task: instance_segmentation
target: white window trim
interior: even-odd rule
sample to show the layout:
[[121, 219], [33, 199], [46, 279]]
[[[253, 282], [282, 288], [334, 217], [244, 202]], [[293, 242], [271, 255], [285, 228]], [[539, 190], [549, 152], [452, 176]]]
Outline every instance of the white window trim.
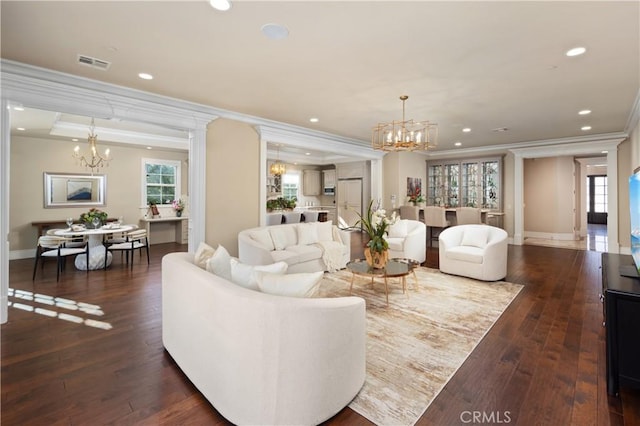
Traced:
[[[176, 167], [175, 199], [181, 199], [181, 161], [177, 160], [171, 160], [147, 158], [141, 158], [141, 208], [147, 208], [147, 200], [146, 196], [147, 192], [146, 183], [146, 164], [157, 164]], [[168, 206], [164, 204], [161, 206]]]

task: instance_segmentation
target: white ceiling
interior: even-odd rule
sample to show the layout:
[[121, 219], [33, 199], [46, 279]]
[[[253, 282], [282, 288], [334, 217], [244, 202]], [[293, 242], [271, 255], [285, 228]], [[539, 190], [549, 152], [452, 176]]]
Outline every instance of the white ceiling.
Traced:
[[[217, 12], [204, 1], [152, 2], [109, 2], [1, 1], [1, 56], [2, 58], [357, 139], [368, 142], [373, 124], [402, 117], [400, 95], [408, 94], [407, 117], [439, 123], [439, 150], [454, 150], [456, 141], [469, 148], [628, 131], [627, 127], [640, 89], [640, 3], [636, 1], [525, 2], [339, 1], [236, 1], [229, 12]], [[287, 26], [290, 36], [283, 40], [270, 40], [259, 31], [266, 22]], [[76, 63], [79, 53], [112, 63], [108, 70], [99, 70]], [[586, 54], [569, 59], [564, 52], [575, 46], [587, 47]], [[139, 71], [153, 74], [151, 82], [137, 78]], [[582, 108], [593, 111], [589, 116], [577, 115]], [[315, 124], [308, 121], [312, 116], [321, 120]], [[592, 126], [591, 131], [581, 131], [583, 125]], [[462, 127], [471, 127], [471, 132], [463, 134]], [[507, 127], [506, 133], [492, 130]]]

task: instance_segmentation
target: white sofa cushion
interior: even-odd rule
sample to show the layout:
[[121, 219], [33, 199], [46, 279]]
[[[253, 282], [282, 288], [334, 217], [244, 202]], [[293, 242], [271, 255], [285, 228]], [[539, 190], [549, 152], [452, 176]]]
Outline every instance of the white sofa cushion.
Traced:
[[299, 255], [293, 251], [287, 250], [276, 250], [271, 252], [270, 252], [273, 262], [277, 262], [284, 261], [289, 265], [293, 265], [299, 262]]
[[489, 235], [489, 228], [483, 226], [479, 226], [472, 229], [465, 229], [462, 238], [460, 245], [463, 246], [470, 246], [480, 248], [486, 247]]
[[216, 250], [209, 245], [201, 241], [195, 253], [194, 258], [194, 264], [205, 270], [207, 262], [213, 255]]
[[231, 278], [232, 282], [243, 287], [253, 290], [259, 290], [258, 284], [256, 278], [256, 272], [267, 272], [282, 275], [286, 273], [288, 266], [285, 262], [279, 262], [269, 265], [250, 265], [244, 264], [233, 258], [230, 260]]
[[274, 250], [274, 244], [270, 233], [268, 229], [257, 229], [249, 232], [249, 237], [256, 242], [262, 247], [266, 250]]
[[407, 221], [402, 219], [395, 222], [396, 223], [388, 227], [388, 238], [402, 238], [406, 237], [408, 232], [407, 227]]
[[292, 245], [297, 245], [297, 238], [295, 226], [290, 226], [282, 225], [280, 226], [274, 226], [269, 229], [272, 239], [274, 244], [275, 250], [283, 250]]
[[325, 222], [317, 222], [316, 228], [318, 235], [318, 241], [333, 241], [333, 235], [332, 230], [333, 228], [332, 221]]
[[463, 261], [469, 263], [482, 264], [483, 262], [484, 250], [480, 248], [471, 246], [458, 246], [447, 249], [445, 253], [445, 257], [450, 259]]
[[317, 227], [317, 222], [311, 222], [309, 223], [301, 223], [296, 226], [297, 230], [297, 245], [306, 245], [318, 243], [319, 239]]
[[287, 248], [287, 251], [293, 252], [298, 255], [298, 263], [305, 262], [321, 258], [323, 253], [322, 249], [318, 246], [314, 245], [295, 245]]
[[226, 249], [219, 244], [213, 255], [208, 259], [206, 266], [207, 271], [226, 279], [231, 282], [231, 270], [230, 263], [231, 257]]
[[323, 272], [300, 273], [284, 275], [279, 275], [266, 272], [257, 272], [256, 277], [259, 289], [263, 292], [275, 295], [294, 297], [310, 297], [314, 295], [318, 288], [320, 282], [323, 276]]

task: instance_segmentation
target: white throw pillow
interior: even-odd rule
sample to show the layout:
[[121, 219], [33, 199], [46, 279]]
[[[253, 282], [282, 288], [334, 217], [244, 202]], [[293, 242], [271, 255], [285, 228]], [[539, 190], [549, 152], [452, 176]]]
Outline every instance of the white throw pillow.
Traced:
[[207, 271], [226, 279], [231, 281], [231, 270], [230, 263], [231, 257], [226, 249], [219, 244], [213, 255], [207, 262], [206, 267]]
[[316, 227], [318, 236], [318, 241], [333, 241], [332, 232], [332, 221], [325, 222], [318, 222]]
[[278, 262], [268, 265], [252, 265], [244, 264], [233, 258], [230, 260], [231, 278], [232, 282], [240, 286], [253, 290], [259, 290], [259, 289], [256, 277], [256, 271], [261, 272], [266, 272], [280, 275], [285, 274], [288, 268], [288, 264], [285, 262]]
[[484, 227], [474, 227], [473, 230], [467, 229], [464, 230], [463, 237], [461, 243], [462, 246], [471, 246], [480, 248], [484, 248], [487, 244], [489, 233], [489, 229]]
[[256, 242], [262, 247], [266, 250], [270, 251], [274, 250], [274, 244], [268, 229], [262, 229], [249, 232], [249, 237]]
[[214, 248], [201, 241], [195, 253], [194, 258], [194, 264], [205, 270], [206, 264], [210, 257], [214, 254], [215, 250]]
[[298, 239], [298, 245], [308, 245], [318, 243], [319, 239], [317, 228], [317, 222], [313, 222], [309, 223], [301, 223], [297, 225]]
[[399, 220], [388, 228], [388, 238], [403, 238], [407, 236], [407, 220]]
[[320, 270], [319, 272], [278, 275], [266, 272], [256, 272], [256, 277], [260, 291], [270, 294], [283, 296], [296, 297], [310, 297], [314, 295], [318, 288], [324, 273]]
[[281, 225], [283, 226], [270, 227], [269, 231], [271, 235], [274, 244], [275, 250], [283, 250], [290, 246], [297, 244], [297, 236], [295, 226], [289, 225]]

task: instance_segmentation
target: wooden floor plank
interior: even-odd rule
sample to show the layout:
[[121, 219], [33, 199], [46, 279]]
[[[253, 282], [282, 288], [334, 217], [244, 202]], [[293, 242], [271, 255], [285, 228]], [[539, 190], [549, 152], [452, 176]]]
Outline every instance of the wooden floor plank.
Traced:
[[[229, 424], [193, 386], [163, 349], [161, 337], [161, 257], [168, 252], [185, 250], [185, 246], [170, 243], [151, 246], [151, 265], [136, 260], [133, 270], [117, 263], [106, 271], [77, 272], [70, 263], [57, 283], [52, 265], [45, 265], [35, 281], [31, 281], [32, 259], [10, 261], [10, 288], [97, 305], [104, 314], [94, 315], [23, 299], [9, 298], [13, 302], [109, 323], [112, 329], [105, 330], [10, 307], [8, 324], [2, 325], [2, 425], [160, 424], [221, 425]], [[640, 425], [640, 391], [622, 388], [620, 397], [609, 397], [606, 393], [604, 339], [601, 304], [598, 297], [600, 285], [600, 253], [547, 247], [509, 246], [508, 281], [524, 284], [524, 288], [418, 421], [419, 425], [463, 424], [464, 413], [478, 412], [510, 418], [509, 424]], [[369, 420], [346, 408], [324, 424], [339, 425], [370, 425]], [[359, 234], [352, 234], [352, 256], [362, 258], [364, 241]], [[438, 268], [438, 252], [436, 247], [427, 249], [426, 266]]]

